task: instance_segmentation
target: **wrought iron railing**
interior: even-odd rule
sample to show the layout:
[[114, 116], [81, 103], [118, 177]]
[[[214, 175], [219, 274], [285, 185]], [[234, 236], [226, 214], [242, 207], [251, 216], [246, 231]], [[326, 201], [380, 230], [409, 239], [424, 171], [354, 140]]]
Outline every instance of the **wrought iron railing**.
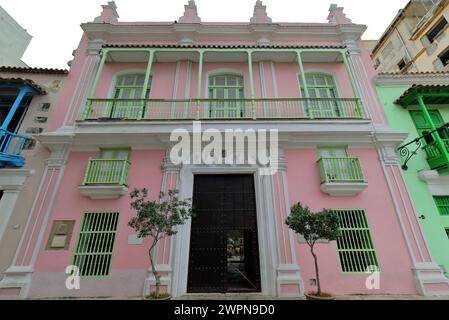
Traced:
[[359, 158], [355, 157], [335, 158], [325, 158], [321, 157], [318, 161], [320, 171], [321, 183], [342, 182], [365, 182], [365, 178]]
[[113, 184], [120, 185], [127, 185], [128, 173], [130, 162], [127, 160], [121, 160], [99, 159], [89, 159], [83, 182], [83, 185]]
[[32, 140], [32, 137], [30, 136], [14, 133], [9, 132], [3, 129], [0, 129], [0, 162], [9, 164], [15, 166], [20, 167], [24, 165], [24, 158], [22, 154], [24, 147], [26, 142]]
[[360, 99], [352, 98], [283, 98], [281, 99], [193, 99], [179, 100], [135, 99], [88, 99], [86, 107], [79, 119], [83, 121], [88, 120], [187, 120], [234, 119], [361, 119], [365, 118]]

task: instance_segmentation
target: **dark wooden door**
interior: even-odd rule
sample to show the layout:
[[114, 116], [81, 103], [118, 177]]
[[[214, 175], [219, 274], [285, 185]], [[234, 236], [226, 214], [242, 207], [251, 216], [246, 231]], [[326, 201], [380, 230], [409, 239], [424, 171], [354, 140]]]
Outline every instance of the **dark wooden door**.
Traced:
[[196, 175], [194, 183], [193, 204], [195, 211], [195, 215], [192, 220], [190, 247], [189, 272], [188, 279], [188, 292], [194, 293], [199, 292], [260, 291], [260, 273], [257, 232], [257, 219], [255, 198], [254, 177], [250, 175]]

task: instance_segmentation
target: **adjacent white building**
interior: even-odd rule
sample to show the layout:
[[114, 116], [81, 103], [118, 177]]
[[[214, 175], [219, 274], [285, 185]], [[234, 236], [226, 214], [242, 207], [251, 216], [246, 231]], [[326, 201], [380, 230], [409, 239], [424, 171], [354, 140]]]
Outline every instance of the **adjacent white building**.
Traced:
[[4, 66], [27, 67], [27, 66], [21, 59], [31, 40], [32, 36], [0, 6], [0, 66]]

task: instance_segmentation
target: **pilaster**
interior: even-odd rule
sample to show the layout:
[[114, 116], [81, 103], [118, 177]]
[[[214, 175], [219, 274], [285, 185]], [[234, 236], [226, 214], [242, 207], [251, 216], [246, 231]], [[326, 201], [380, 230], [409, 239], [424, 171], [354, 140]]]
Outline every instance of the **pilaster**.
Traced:
[[32, 275], [34, 271], [34, 266], [38, 256], [50, 216], [54, 201], [61, 179], [63, 175], [68, 153], [66, 146], [59, 146], [59, 148], [53, 146], [52, 154], [46, 162], [45, 170], [38, 189], [20, 242], [11, 266], [5, 271], [5, 275], [0, 284], [0, 299], [23, 299], [27, 298], [32, 282]]
[[[172, 264], [177, 262], [173, 260], [173, 247], [174, 243], [170, 237], [161, 240], [158, 244], [155, 251], [156, 269], [161, 274], [161, 290], [170, 293], [171, 291], [171, 287], [173, 274], [173, 268]], [[170, 149], [167, 149], [165, 157], [162, 164], [162, 179], [161, 190], [167, 197], [170, 190], [178, 190], [179, 186], [179, 176], [181, 168], [181, 165], [175, 165], [170, 160]], [[144, 295], [149, 294], [153, 289], [156, 283], [155, 278], [150, 267], [144, 284]]]
[[445, 295], [449, 294], [449, 279], [445, 277], [443, 271], [432, 258], [430, 250], [418, 219], [418, 215], [411, 200], [396, 153], [396, 148], [400, 141], [395, 141], [387, 134], [380, 133], [375, 135], [374, 141], [378, 148], [379, 157], [393, 203], [395, 208], [395, 212], [403, 234], [409, 253], [412, 263], [412, 270], [415, 276], [417, 291], [424, 296]]

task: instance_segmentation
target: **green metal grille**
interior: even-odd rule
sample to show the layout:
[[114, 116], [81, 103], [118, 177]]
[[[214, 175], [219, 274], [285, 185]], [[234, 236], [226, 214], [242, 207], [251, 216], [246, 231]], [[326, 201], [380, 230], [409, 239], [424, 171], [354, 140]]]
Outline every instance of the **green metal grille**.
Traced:
[[449, 196], [435, 196], [434, 199], [440, 213], [442, 215], [448, 216], [449, 214]]
[[369, 266], [375, 266], [379, 269], [379, 265], [370, 230], [368, 224], [365, 211], [360, 209], [338, 209], [340, 210], [332, 210], [337, 213], [340, 219], [340, 227], [341, 235], [337, 240], [337, 249], [340, 261], [342, 272], [347, 273], [366, 273]]
[[77, 245], [74, 256], [74, 260], [73, 264], [79, 268], [81, 277], [95, 277], [108, 276], [110, 268], [118, 221], [119, 216], [119, 212], [104, 212], [96, 213], [85, 213], [81, 228]]

